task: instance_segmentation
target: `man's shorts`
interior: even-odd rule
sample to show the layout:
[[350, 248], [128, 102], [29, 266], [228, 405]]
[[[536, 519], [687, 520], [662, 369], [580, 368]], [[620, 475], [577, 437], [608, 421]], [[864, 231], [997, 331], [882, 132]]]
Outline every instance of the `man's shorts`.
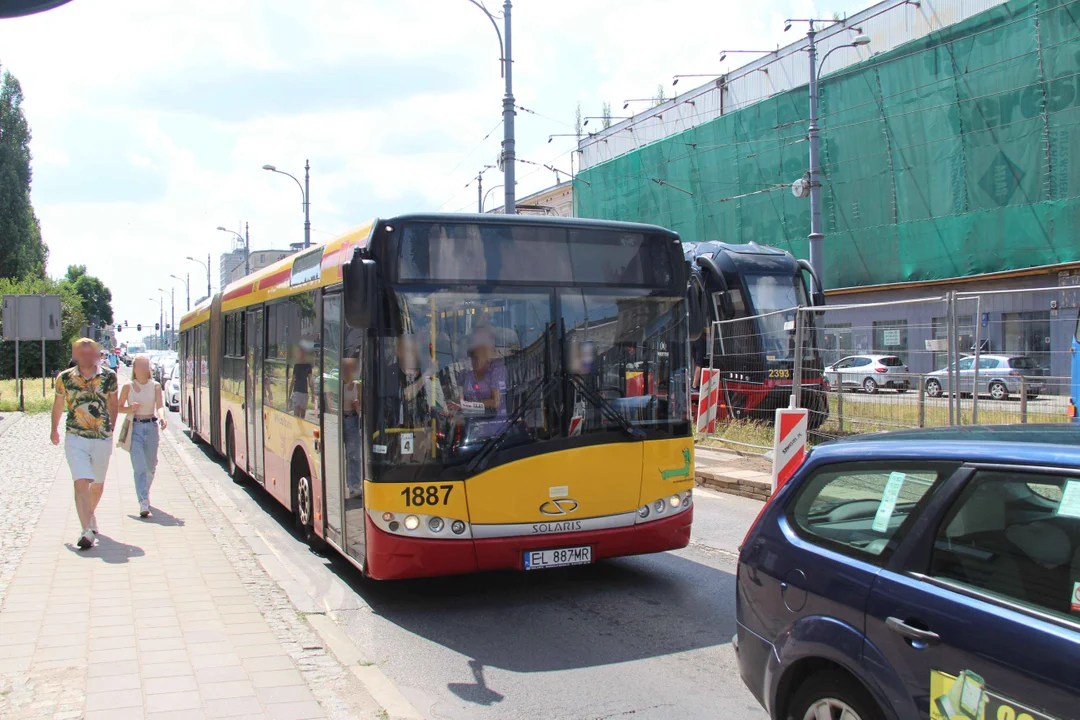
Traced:
[[84, 479], [91, 479], [93, 483], [99, 484], [104, 483], [112, 451], [112, 439], [91, 439], [68, 433], [65, 437], [65, 453], [73, 480]]

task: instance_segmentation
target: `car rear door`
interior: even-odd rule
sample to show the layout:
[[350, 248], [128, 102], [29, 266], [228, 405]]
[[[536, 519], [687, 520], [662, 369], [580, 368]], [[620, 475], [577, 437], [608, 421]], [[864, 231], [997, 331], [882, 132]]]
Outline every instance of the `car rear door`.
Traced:
[[911, 540], [876, 578], [867, 607], [865, 660], [901, 716], [936, 719], [1009, 720], [1077, 717], [1080, 657], [1080, 474], [1009, 467], [965, 468], [944, 487], [910, 535]]

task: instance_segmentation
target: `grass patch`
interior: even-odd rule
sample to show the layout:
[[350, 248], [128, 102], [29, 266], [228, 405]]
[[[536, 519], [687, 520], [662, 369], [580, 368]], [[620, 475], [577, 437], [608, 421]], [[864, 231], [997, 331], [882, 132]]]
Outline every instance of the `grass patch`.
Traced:
[[[54, 395], [53, 378], [46, 378], [45, 383], [45, 390], [43, 395], [41, 378], [22, 378], [25, 407], [26, 413], [34, 413], [47, 412], [51, 410]], [[19, 410], [19, 397], [15, 380], [0, 380], [0, 412], [14, 412]]]
[[[829, 394], [830, 415], [819, 429], [810, 433], [809, 444], [813, 445], [833, 439], [858, 434], [916, 428], [946, 427], [950, 424], [947, 398], [925, 398], [920, 422], [918, 394], [913, 392], [903, 394], [883, 392], [873, 395], [845, 392], [842, 401], [835, 391]], [[716, 433], [701, 438], [704, 445], [749, 453], [762, 453], [773, 445], [774, 427], [768, 421], [728, 420], [718, 423]], [[1002, 402], [983, 397], [979, 399], [978, 425], [1021, 424], [1024, 409], [1018, 397]], [[1067, 398], [1059, 396], [1041, 396], [1026, 402], [1026, 422], [1030, 424], [1067, 422]], [[961, 424], [972, 425], [973, 405], [971, 397], [961, 398]]]

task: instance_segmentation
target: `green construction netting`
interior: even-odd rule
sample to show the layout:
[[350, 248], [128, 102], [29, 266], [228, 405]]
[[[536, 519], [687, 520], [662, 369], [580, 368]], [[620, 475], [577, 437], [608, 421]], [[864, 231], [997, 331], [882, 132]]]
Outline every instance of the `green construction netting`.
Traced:
[[[822, 79], [820, 109], [826, 287], [839, 287], [945, 278], [1080, 260], [1080, 162], [1071, 164], [1071, 148], [1080, 146], [1080, 0], [1015, 0]], [[770, 244], [807, 257], [809, 201], [794, 198], [787, 187], [807, 168], [808, 99], [805, 85], [582, 171], [573, 188], [578, 216], [657, 223], [677, 231], [685, 241], [716, 240]], [[662, 180], [693, 195], [654, 182]]]

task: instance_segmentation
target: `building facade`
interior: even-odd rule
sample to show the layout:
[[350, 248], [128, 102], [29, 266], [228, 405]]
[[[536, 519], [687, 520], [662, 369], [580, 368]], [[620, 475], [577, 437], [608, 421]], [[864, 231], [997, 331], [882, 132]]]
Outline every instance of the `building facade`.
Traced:
[[[573, 183], [566, 181], [516, 200], [518, 214], [530, 214], [569, 217], [574, 216]], [[501, 206], [489, 212], [496, 214], [503, 214], [503, 207]]]
[[[1073, 284], [1080, 261], [1080, 164], [1071, 163], [1071, 151], [1080, 141], [1080, 40], [1073, 4], [1061, 0], [886, 0], [842, 21], [818, 29], [818, 58], [828, 54], [819, 86], [824, 277], [829, 305], [864, 304], [939, 297], [950, 291], [999, 293], [979, 299], [979, 314], [959, 308], [959, 318], [979, 326], [985, 350], [1032, 354], [1050, 374], [1066, 374], [1068, 342], [1077, 321]], [[676, 230], [686, 241], [758, 242], [808, 257], [810, 202], [792, 195], [791, 184], [808, 173], [808, 39], [803, 39], [580, 141], [581, 166], [573, 187], [575, 215], [654, 223]], [[932, 303], [827, 312], [829, 353], [872, 350], [905, 355], [919, 373], [943, 366], [945, 354], [925, 350], [941, 329], [941, 308]], [[870, 36], [869, 47], [848, 48], [856, 32]]]

